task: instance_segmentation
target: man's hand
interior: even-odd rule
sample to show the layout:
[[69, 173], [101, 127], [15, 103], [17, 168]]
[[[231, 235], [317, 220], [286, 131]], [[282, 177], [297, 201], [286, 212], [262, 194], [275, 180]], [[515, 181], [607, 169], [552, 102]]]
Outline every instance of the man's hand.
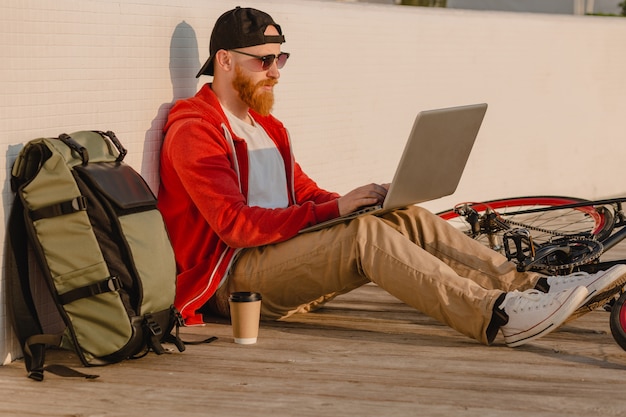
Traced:
[[340, 215], [348, 214], [360, 208], [373, 205], [380, 204], [384, 200], [390, 184], [376, 184], [372, 183], [367, 185], [356, 188], [338, 199], [338, 206]]

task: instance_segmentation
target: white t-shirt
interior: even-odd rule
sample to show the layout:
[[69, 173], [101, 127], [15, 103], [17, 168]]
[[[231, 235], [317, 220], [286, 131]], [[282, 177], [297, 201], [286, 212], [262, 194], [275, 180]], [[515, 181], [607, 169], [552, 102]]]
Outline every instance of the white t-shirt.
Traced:
[[228, 111], [224, 109], [234, 133], [246, 141], [248, 149], [249, 167], [248, 190], [248, 205], [266, 208], [286, 208], [288, 204], [287, 186], [284, 162], [275, 144], [262, 127], [256, 123], [252, 126], [236, 117]]

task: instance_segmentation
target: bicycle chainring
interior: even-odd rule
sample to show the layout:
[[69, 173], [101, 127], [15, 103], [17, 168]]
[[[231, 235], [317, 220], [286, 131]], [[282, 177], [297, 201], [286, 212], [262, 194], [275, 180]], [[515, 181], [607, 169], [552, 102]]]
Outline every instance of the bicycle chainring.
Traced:
[[[599, 258], [603, 252], [603, 247], [602, 243], [592, 238], [572, 237], [563, 237], [554, 241], [544, 244], [537, 250], [535, 259], [530, 261], [526, 269], [537, 271], [546, 271], [554, 273], [565, 271], [570, 271], [577, 267], [593, 262]], [[566, 251], [555, 250], [542, 257], [542, 252], [549, 248], [554, 248], [555, 246], [568, 248]]]

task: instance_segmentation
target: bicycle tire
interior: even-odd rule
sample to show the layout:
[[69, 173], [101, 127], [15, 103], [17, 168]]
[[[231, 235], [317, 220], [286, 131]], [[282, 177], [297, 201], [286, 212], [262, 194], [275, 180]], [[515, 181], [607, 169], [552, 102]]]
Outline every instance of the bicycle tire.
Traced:
[[615, 303], [611, 306], [610, 323], [610, 327], [611, 333], [615, 341], [622, 349], [626, 350], [626, 293], [622, 293]]
[[[556, 235], [588, 234], [593, 237], [603, 236], [609, 233], [612, 225], [612, 218], [607, 211], [598, 211], [593, 205], [562, 209], [557, 207], [569, 204], [585, 203], [589, 200], [574, 197], [562, 196], [527, 196], [519, 197], [498, 199], [477, 203], [462, 203], [468, 204], [481, 215], [488, 209], [495, 210], [502, 218], [516, 223], [521, 227], [528, 226], [534, 242], [541, 244], [547, 242]], [[469, 224], [453, 209], [444, 210], [436, 214], [467, 234], [471, 236]], [[502, 241], [502, 232], [498, 232], [491, 243], [486, 235], [476, 235], [472, 237], [491, 248], [500, 252], [504, 251]], [[528, 210], [546, 208], [546, 210], [533, 213], [516, 214]]]

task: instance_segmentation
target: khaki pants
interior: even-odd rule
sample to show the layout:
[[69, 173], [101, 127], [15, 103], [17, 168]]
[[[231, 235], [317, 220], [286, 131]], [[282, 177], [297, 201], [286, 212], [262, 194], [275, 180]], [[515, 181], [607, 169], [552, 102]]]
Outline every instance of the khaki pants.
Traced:
[[299, 235], [283, 243], [242, 250], [228, 278], [217, 292], [212, 301], [220, 314], [228, 316], [228, 295], [234, 291], [255, 291], [262, 294], [262, 318], [277, 319], [314, 309], [333, 298], [370, 282], [374, 283], [405, 303], [470, 337], [487, 344], [486, 329], [491, 319], [493, 304], [502, 293], [515, 289], [525, 290], [534, 286], [538, 275], [517, 272], [514, 265], [504, 257], [463, 234], [435, 215], [420, 207], [411, 207], [385, 214], [381, 217], [363, 216], [349, 222], [318, 231]]

